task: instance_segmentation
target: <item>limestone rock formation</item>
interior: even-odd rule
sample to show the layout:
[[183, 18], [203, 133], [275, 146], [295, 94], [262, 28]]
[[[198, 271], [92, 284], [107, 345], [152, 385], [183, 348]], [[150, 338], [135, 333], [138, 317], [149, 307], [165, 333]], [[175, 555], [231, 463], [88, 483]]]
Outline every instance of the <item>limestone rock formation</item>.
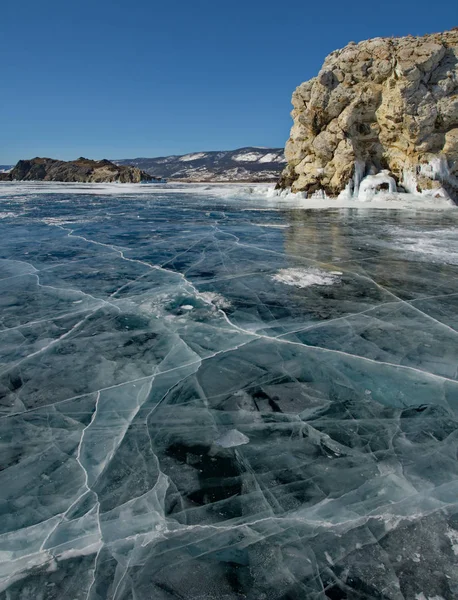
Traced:
[[158, 179], [135, 167], [117, 165], [107, 160], [95, 161], [81, 157], [74, 161], [61, 161], [48, 158], [35, 158], [31, 160], [20, 160], [12, 170], [7, 173], [3, 173], [1, 180], [6, 181], [23, 180], [30, 181], [35, 180], [69, 182], [85, 182], [100, 183], [104, 182], [137, 183], [141, 181], [153, 181]]
[[456, 202], [458, 194], [458, 29], [450, 31], [418, 37], [378, 38], [358, 43], [350, 42], [345, 48], [332, 52], [326, 59], [318, 76], [300, 85], [293, 94], [293, 126], [285, 151], [288, 164], [281, 176], [279, 186], [310, 193], [322, 190], [332, 197], [344, 191], [357, 196], [362, 178], [385, 171], [380, 178], [380, 186], [388, 188], [394, 181], [400, 191], [431, 193], [435, 195], [448, 193]]

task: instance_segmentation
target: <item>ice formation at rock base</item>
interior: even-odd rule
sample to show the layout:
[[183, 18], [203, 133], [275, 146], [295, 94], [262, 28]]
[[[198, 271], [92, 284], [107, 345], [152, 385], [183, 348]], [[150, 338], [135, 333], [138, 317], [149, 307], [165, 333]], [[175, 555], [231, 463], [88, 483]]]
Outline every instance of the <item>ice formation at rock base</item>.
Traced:
[[[421, 197], [444, 200], [451, 206], [456, 204], [451, 198], [443, 184], [448, 182], [458, 187], [458, 181], [451, 175], [447, 165], [447, 161], [442, 158], [437, 158], [413, 168], [406, 168], [403, 173], [400, 185], [396, 185], [396, 180], [387, 169], [376, 172], [372, 168], [368, 174], [364, 163], [356, 161], [354, 173], [343, 190], [338, 194], [337, 199], [341, 201], [356, 200], [363, 202], [367, 202], [388, 197], [402, 201], [406, 194]], [[330, 199], [326, 192], [320, 188], [309, 195], [307, 192], [293, 192], [289, 189], [282, 191], [275, 190], [279, 196], [294, 193], [305, 199], [309, 198], [315, 200], [319, 199], [326, 200]], [[437, 184], [420, 192], [419, 176]]]
[[[275, 197], [268, 187], [193, 186], [146, 191], [141, 187], [13, 184], [0, 188], [4, 217], [0, 221], [0, 452], [0, 570], [1, 600], [132, 600], [305, 600], [378, 600], [455, 599], [458, 586], [456, 559], [458, 543], [458, 362], [457, 339], [458, 257], [456, 209], [417, 203], [416, 209], [372, 210], [378, 203], [349, 201], [347, 209], [336, 200]], [[302, 206], [328, 206], [323, 210], [300, 210]]]

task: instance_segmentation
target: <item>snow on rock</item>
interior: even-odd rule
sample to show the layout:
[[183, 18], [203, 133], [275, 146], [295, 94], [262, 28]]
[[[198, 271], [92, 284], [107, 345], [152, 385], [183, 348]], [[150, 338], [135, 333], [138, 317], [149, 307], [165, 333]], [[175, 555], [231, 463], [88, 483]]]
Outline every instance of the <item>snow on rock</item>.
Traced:
[[260, 160], [261, 157], [262, 159], [262, 155], [258, 153], [247, 153], [245, 154], [240, 154], [233, 156], [233, 160], [240, 162], [254, 162]]
[[269, 153], [259, 158], [259, 162], [263, 163], [268, 162], [273, 162], [276, 160], [277, 156], [274, 154]]
[[238, 446], [249, 443], [249, 438], [245, 435], [236, 429], [231, 429], [214, 441], [219, 446], [225, 448], [229, 448]]
[[170, 181], [172, 179], [191, 182], [203, 182], [242, 181], [261, 182], [271, 180], [276, 182], [285, 163], [283, 148], [266, 148], [244, 147], [226, 151], [201, 151], [180, 155], [165, 157], [126, 159], [118, 160], [116, 164], [127, 165], [134, 165], [149, 173]]
[[185, 162], [196, 160], [200, 159], [205, 157], [207, 155], [204, 153], [194, 153], [196, 154], [191, 154], [185, 155], [179, 158], [180, 161]]
[[268, 153], [261, 157], [259, 160], [260, 163], [267, 163], [271, 162], [282, 163], [286, 163], [286, 160], [283, 155], [279, 154], [272, 153]]
[[306, 269], [300, 268], [285, 268], [287, 269], [282, 269], [272, 276], [273, 280], [283, 284], [300, 288], [304, 288], [316, 285], [323, 286], [328, 285], [332, 285], [340, 281], [340, 277], [342, 273], [337, 271], [333, 272], [329, 272], [315, 268]]

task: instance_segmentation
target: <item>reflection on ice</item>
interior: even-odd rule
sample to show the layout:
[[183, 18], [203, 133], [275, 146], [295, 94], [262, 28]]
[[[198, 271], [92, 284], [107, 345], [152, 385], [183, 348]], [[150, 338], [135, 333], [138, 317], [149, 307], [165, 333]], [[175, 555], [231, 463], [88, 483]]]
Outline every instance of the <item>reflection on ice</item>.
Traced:
[[0, 473], [0, 597], [5, 600], [36, 598], [198, 600], [286, 600], [455, 598], [458, 587], [456, 560], [458, 533], [458, 316], [457, 214], [451, 210], [381, 210], [346, 208], [302, 211], [280, 199], [227, 186], [144, 191], [93, 193], [92, 187], [2, 185], [4, 219], [0, 220], [0, 438], [2, 466]]

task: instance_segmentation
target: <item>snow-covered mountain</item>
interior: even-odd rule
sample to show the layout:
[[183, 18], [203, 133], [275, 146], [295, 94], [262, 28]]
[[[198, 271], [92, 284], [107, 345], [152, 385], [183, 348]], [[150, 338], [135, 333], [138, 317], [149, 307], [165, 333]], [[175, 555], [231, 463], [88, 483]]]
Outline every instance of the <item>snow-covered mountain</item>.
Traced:
[[169, 179], [194, 182], [217, 182], [246, 181], [250, 182], [263, 181], [276, 181], [286, 163], [283, 148], [246, 147], [230, 151], [220, 151], [198, 152], [190, 154], [151, 158], [141, 158], [113, 160], [114, 164], [135, 166], [154, 176]]

